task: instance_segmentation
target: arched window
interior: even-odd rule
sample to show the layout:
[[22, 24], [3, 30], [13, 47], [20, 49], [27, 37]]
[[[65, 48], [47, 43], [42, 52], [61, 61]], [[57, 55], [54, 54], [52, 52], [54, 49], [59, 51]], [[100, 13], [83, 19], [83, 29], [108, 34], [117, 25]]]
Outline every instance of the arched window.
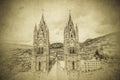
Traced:
[[71, 33], [71, 38], [73, 38], [73, 35]]
[[41, 54], [43, 54], [43, 47], [41, 47]]
[[38, 54], [43, 54], [44, 50], [43, 51], [43, 47], [39, 47], [38, 52]]
[[39, 70], [41, 70], [41, 62], [39, 62]]
[[75, 64], [73, 60], [72, 64], [72, 68], [74, 71], [75, 67]]

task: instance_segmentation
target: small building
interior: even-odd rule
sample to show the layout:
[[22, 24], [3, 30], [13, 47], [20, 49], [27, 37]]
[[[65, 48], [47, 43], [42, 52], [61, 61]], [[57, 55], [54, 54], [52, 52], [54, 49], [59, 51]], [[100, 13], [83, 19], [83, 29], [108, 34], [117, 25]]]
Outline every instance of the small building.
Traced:
[[95, 59], [91, 59], [89, 60], [80, 60], [80, 68], [81, 72], [84, 72], [93, 71], [97, 70], [101, 68], [101, 64], [100, 60]]

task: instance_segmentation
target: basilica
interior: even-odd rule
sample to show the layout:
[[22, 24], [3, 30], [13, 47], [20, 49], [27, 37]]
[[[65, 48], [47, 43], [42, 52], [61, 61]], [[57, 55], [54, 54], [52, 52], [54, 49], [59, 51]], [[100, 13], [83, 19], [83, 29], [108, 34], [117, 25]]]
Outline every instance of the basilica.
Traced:
[[[71, 13], [69, 13], [68, 23], [67, 24], [65, 28], [64, 29], [64, 40], [63, 44], [64, 48], [63, 47], [64, 57], [64, 62], [65, 66], [64, 69], [67, 75], [68, 79], [69, 80], [79, 80], [79, 76], [81, 72], [83, 72], [93, 70], [100, 68], [100, 62], [95, 60], [81, 60], [80, 50], [79, 39], [78, 26], [74, 24], [72, 20]], [[47, 25], [44, 19], [44, 15], [42, 14], [41, 20], [39, 24], [39, 26], [35, 25], [33, 39], [33, 51], [31, 59], [31, 70], [32, 72], [38, 74], [36, 75], [42, 79], [40, 80], [47, 80], [47, 77], [50, 71], [50, 46], [49, 37], [50, 33], [49, 35], [49, 30]]]

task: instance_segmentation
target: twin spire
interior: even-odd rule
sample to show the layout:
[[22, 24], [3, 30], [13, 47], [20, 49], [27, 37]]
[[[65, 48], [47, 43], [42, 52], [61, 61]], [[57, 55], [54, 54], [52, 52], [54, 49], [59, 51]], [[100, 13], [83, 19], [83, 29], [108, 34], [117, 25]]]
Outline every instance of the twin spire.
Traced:
[[[71, 10], [69, 10], [69, 14], [68, 25], [66, 26], [73, 28], [74, 28], [74, 26], [71, 15]], [[43, 26], [45, 29], [46, 26], [45, 27], [42, 25], [47, 25], [46, 24], [44, 18], [44, 14], [42, 10], [42, 15], [40, 23], [39, 27], [40, 25], [40, 27]], [[37, 31], [37, 25], [35, 24], [34, 32], [35, 31]], [[75, 28], [76, 29], [78, 30], [77, 26], [77, 24]]]
[[[76, 26], [74, 26], [71, 15], [71, 11], [69, 11], [69, 14], [68, 23], [64, 30], [64, 32], [68, 34], [70, 38], [71, 36], [77, 38], [78, 38], [78, 28], [76, 23]], [[34, 33], [34, 37], [40, 36], [41, 35], [46, 36], [44, 35], [49, 34], [49, 31], [45, 22], [44, 18], [44, 14], [42, 12], [42, 15], [39, 26], [39, 29], [37, 29], [37, 25], [35, 23]]]
[[[44, 23], [45, 25], [44, 14], [42, 11], [42, 15], [40, 23]], [[67, 22], [72, 22], [73, 23], [71, 15], [71, 10], [69, 10], [69, 21]]]

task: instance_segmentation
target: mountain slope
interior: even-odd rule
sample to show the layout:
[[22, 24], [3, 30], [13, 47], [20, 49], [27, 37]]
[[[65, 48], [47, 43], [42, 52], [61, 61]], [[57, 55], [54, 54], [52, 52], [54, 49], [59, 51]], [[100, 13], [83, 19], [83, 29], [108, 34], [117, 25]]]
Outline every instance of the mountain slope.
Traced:
[[120, 58], [119, 49], [118, 49], [120, 45], [119, 46], [117, 39], [118, 41], [117, 37], [118, 39], [118, 33], [116, 32], [117, 33], [112, 33], [96, 38], [87, 40], [83, 43], [80, 44], [80, 53], [83, 54], [81, 53], [86, 54], [96, 54], [94, 53], [98, 50], [99, 53], [105, 55], [107, 55], [109, 57]]

